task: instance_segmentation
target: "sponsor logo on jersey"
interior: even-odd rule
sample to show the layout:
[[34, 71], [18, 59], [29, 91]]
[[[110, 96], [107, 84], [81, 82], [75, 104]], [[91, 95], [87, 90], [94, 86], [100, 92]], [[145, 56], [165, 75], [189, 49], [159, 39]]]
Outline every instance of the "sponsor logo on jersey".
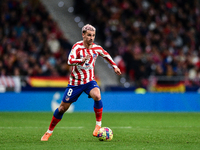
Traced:
[[88, 69], [88, 70], [93, 68], [94, 67], [88, 66], [83, 67], [85, 66], [79, 66], [81, 65], [77, 66], [77, 68], [82, 69]]

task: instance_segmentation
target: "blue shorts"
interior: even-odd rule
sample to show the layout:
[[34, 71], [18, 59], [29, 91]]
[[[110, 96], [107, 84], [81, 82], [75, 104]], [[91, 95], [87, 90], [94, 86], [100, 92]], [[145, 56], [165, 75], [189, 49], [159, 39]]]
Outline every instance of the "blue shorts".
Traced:
[[98, 87], [99, 89], [99, 87], [96, 81], [91, 81], [87, 83], [82, 85], [76, 86], [68, 85], [63, 96], [62, 101], [66, 103], [71, 103], [76, 102], [79, 97], [82, 93], [83, 92], [84, 92], [89, 96], [87, 97], [91, 98], [89, 94], [92, 89], [96, 87]]

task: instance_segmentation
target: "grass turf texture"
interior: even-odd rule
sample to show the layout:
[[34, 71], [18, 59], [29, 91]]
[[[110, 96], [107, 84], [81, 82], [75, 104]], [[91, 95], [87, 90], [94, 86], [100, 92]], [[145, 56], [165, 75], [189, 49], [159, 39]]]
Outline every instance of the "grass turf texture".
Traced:
[[38, 113], [23, 112], [25, 113], [17, 112], [0, 112], [0, 150], [16, 150], [14, 149], [22, 150], [67, 150], [92, 150], [96, 149], [122, 150], [134, 149], [139, 150], [187, 150], [200, 150], [200, 113], [103, 113], [103, 126], [109, 127], [113, 130], [114, 136], [113, 140], [110, 142], [103, 142], [92, 136], [92, 134], [95, 124], [94, 113], [79, 113], [65, 114], [61, 122], [56, 127], [53, 134], [47, 142], [40, 141], [41, 136], [46, 132], [52, 117], [52, 113]]

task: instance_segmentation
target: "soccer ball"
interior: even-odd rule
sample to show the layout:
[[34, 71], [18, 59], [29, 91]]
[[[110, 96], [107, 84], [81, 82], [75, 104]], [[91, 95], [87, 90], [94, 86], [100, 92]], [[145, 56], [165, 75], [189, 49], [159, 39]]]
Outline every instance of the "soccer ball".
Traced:
[[113, 133], [111, 129], [107, 127], [103, 127], [99, 129], [97, 136], [98, 137], [100, 141], [111, 141], [113, 138]]

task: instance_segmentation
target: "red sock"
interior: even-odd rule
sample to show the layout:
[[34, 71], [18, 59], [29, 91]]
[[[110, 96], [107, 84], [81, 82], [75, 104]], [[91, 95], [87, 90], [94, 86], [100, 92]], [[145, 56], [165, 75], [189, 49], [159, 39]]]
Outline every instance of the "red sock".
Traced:
[[98, 109], [94, 108], [95, 115], [96, 117], [96, 121], [101, 121], [102, 120], [102, 116], [103, 108]]
[[49, 128], [50, 132], [51, 130], [52, 132], [57, 124], [61, 119], [58, 119], [53, 116], [50, 124]]

